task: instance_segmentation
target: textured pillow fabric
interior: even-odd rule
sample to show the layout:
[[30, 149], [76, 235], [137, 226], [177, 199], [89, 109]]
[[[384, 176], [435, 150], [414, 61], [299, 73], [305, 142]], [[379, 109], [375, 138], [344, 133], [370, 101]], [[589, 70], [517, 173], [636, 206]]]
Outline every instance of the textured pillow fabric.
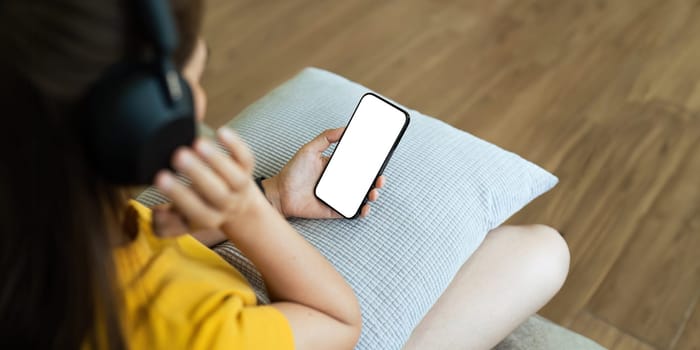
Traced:
[[[410, 125], [384, 172], [388, 181], [369, 217], [355, 220], [316, 220], [290, 219], [291, 224], [329, 259], [354, 289], [361, 304], [363, 316], [363, 331], [357, 349], [399, 349], [413, 329], [447, 286], [458, 269], [480, 244], [489, 230], [495, 228], [529, 202], [555, 185], [556, 177], [516, 155], [416, 111], [407, 109], [411, 118]], [[255, 176], [274, 176], [300, 147], [326, 129], [346, 125], [359, 99], [368, 89], [329, 72], [308, 67], [294, 78], [274, 90], [246, 109], [229, 123], [250, 146], [256, 157]], [[230, 243], [225, 243], [215, 249], [245, 273], [253, 285], [258, 286], [261, 301], [266, 301], [260, 277], [249, 262], [245, 261]], [[152, 189], [138, 198], [149, 205], [160, 199]]]

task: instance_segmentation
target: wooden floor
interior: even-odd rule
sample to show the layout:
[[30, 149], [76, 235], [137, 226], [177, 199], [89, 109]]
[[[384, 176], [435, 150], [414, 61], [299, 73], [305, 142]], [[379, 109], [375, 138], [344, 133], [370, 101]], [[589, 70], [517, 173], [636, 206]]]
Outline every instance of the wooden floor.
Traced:
[[204, 32], [213, 52], [205, 80], [210, 99], [209, 122], [216, 127], [237, 114], [241, 109], [307, 65], [329, 69], [372, 88], [400, 102], [513, 151], [545, 167], [560, 177], [560, 184], [513, 218], [512, 223], [547, 223], [561, 230], [570, 244], [573, 259], [569, 279], [562, 291], [541, 313], [559, 323], [580, 332], [613, 349], [700, 349], [700, 113], [700, 2], [696, 0], [464, 0], [356, 0], [334, 1], [306, 0], [269, 1], [249, 0], [209, 0]]

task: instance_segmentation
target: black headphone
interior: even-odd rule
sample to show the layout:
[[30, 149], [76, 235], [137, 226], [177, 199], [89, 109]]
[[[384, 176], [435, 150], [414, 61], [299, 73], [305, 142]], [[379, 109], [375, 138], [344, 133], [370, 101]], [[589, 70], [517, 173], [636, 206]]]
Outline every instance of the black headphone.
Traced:
[[194, 104], [191, 90], [173, 62], [172, 55], [178, 44], [178, 36], [175, 26], [169, 0], [138, 0], [133, 2], [137, 8], [137, 22], [148, 40], [152, 45], [152, 55], [145, 59], [130, 59], [114, 65], [92, 86], [86, 97], [82, 120], [87, 152], [97, 172], [110, 183], [126, 185], [141, 185], [151, 183], [157, 171], [170, 167], [171, 156], [177, 147], [192, 144], [195, 134]]

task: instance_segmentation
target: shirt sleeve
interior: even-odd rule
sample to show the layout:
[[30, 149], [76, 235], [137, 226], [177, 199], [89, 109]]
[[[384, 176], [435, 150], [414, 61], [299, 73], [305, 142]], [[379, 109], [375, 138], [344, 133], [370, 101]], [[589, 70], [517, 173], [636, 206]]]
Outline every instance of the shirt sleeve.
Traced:
[[191, 349], [237, 349], [246, 350], [251, 349], [262, 350], [273, 349], [278, 350], [294, 349], [294, 340], [291, 328], [285, 316], [278, 310], [270, 306], [243, 306], [233, 298], [225, 302], [213, 312], [203, 316], [196, 326], [198, 329], [194, 330], [194, 343]]

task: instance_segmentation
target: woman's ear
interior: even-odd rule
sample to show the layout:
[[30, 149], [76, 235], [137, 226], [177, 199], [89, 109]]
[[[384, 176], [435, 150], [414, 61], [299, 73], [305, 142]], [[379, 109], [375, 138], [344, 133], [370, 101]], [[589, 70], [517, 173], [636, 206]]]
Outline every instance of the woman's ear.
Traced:
[[182, 74], [190, 86], [193, 96], [195, 108], [195, 117], [197, 121], [202, 121], [204, 118], [206, 113], [207, 99], [206, 94], [201, 84], [201, 80], [208, 58], [208, 53], [206, 44], [203, 39], [199, 38], [197, 42], [195, 49], [191, 56], [183, 68]]
[[208, 103], [206, 94], [204, 90], [199, 82], [190, 83], [191, 90], [193, 95], [193, 99], [195, 112], [195, 119], [200, 122], [204, 120], [206, 113], [207, 102]]

